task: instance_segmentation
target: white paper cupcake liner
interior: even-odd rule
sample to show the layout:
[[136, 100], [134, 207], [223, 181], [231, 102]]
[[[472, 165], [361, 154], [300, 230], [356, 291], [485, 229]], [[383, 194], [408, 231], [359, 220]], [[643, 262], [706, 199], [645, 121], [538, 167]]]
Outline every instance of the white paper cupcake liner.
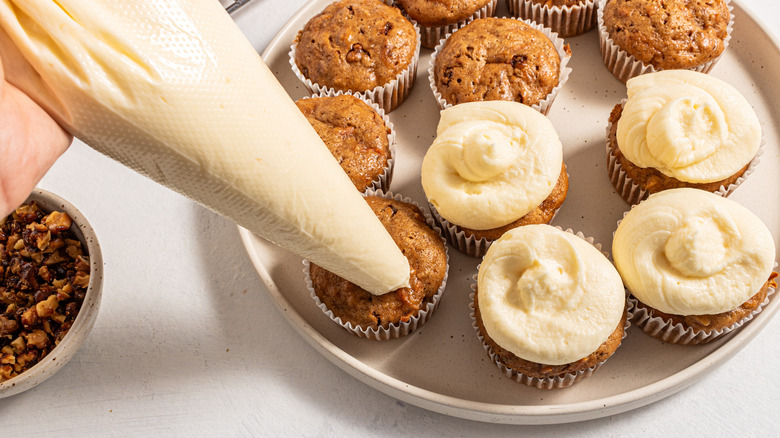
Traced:
[[387, 114], [374, 102], [365, 98], [364, 96], [348, 91], [347, 92], [332, 90], [326, 91], [322, 91], [316, 95], [302, 97], [305, 99], [316, 97], [333, 97], [341, 95], [351, 95], [361, 100], [375, 110], [381, 117], [385, 125], [389, 129], [388, 142], [389, 156], [386, 165], [382, 174], [378, 176], [366, 190], [370, 189], [387, 191], [391, 183], [392, 179], [397, 148], [396, 143], [396, 133], [394, 127]]
[[634, 307], [633, 318], [633, 323], [651, 336], [668, 343], [683, 345], [695, 345], [708, 343], [737, 329], [751, 320], [763, 310], [764, 306], [770, 302], [770, 297], [775, 293], [776, 289], [770, 286], [767, 290], [767, 295], [765, 299], [756, 309], [743, 319], [728, 327], [718, 330], [704, 331], [706, 330], [697, 331], [680, 323], [673, 323], [671, 319], [665, 319], [653, 315], [651, 311], [644, 307], [639, 306], [639, 300], [633, 296], [628, 297]]
[[[619, 195], [628, 203], [632, 205], [636, 204], [647, 198], [650, 193], [634, 181], [631, 177], [627, 175], [610, 144], [610, 133], [613, 123], [609, 121], [606, 128], [606, 143], [607, 169], [608, 175], [613, 186]], [[714, 193], [726, 198], [733, 193], [754, 171], [760, 160], [761, 155], [764, 153], [765, 139], [764, 134], [762, 129], [761, 142], [755, 156], [750, 162], [745, 172], [732, 183], [727, 186], [721, 185]], [[620, 101], [621, 106], [625, 105], [626, 100], [625, 98]]]
[[[473, 235], [467, 235], [458, 225], [454, 224], [443, 217], [433, 205], [429, 201], [428, 206], [437, 224], [441, 229], [446, 240], [459, 251], [472, 257], [478, 258], [483, 257], [494, 240], [483, 237], [478, 239]], [[554, 212], [547, 224], [552, 223], [560, 210], [560, 206]], [[569, 177], [567, 170], [567, 178]]]
[[[440, 26], [426, 26], [419, 24], [421, 35], [421, 44], [423, 48], [433, 49], [444, 36], [464, 26], [475, 19], [491, 17], [494, 16], [497, 6], [498, 0], [492, 0], [483, 7], [467, 18], [451, 24]], [[397, 3], [394, 5], [403, 11], [403, 7]]]
[[[478, 326], [475, 312], [474, 299], [477, 288], [477, 273], [472, 278], [470, 301], [469, 307], [472, 324], [483, 347], [493, 363], [498, 367], [505, 376], [517, 382], [540, 389], [555, 389], [568, 387], [591, 375], [603, 365], [611, 356], [591, 367], [553, 377], [541, 378], [529, 376], [508, 367], [501, 361], [498, 355], [487, 343]], [[633, 303], [627, 299], [625, 311], [627, 315], [621, 342], [626, 337], [633, 318]], [[591, 237], [585, 237], [583, 233], [579, 232], [574, 233], [570, 228], [563, 231], [576, 235], [592, 245], [610, 260], [609, 252], [602, 251], [602, 246]], [[481, 265], [477, 265], [478, 272]], [[615, 351], [620, 348], [619, 344]]]
[[364, 196], [378, 196], [412, 204], [418, 207], [425, 217], [426, 224], [439, 234], [445, 247], [446, 266], [445, 275], [439, 288], [430, 301], [415, 315], [411, 317], [409, 321], [391, 324], [387, 327], [363, 327], [344, 321], [339, 317], [335, 316], [319, 298], [314, 289], [310, 275], [310, 262], [304, 258], [303, 265], [304, 280], [310, 295], [317, 305], [330, 319], [350, 333], [358, 337], [381, 341], [399, 338], [413, 332], [427, 322], [438, 307], [447, 283], [449, 268], [449, 257], [446, 242], [441, 235], [441, 229], [437, 227], [433, 219], [428, 212], [410, 198], [380, 190], [368, 189]]
[[[600, 46], [604, 64], [617, 79], [624, 83], [631, 78], [642, 74], [654, 72], [662, 70], [651, 65], [645, 64], [641, 61], [637, 60], [634, 56], [623, 50], [611, 39], [604, 23], [603, 14], [604, 8], [608, 0], [599, 0], [597, 11], [597, 25], [599, 34]], [[733, 8], [730, 4], [730, 0], [725, 0], [730, 12], [730, 19], [727, 28], [727, 35], [724, 41], [724, 50], [718, 57], [707, 62], [688, 69], [705, 73], [709, 72], [727, 50], [733, 31], [734, 17], [733, 12]]]
[[[546, 98], [536, 104], [532, 105], [533, 108], [543, 114], [547, 115], [556, 97], [569, 78], [572, 68], [566, 67], [571, 57], [571, 53], [565, 49], [565, 41], [549, 28], [531, 21], [512, 17], [514, 19], [522, 21], [537, 30], [543, 33], [546, 37], [552, 41], [560, 59], [559, 77], [559, 81]], [[429, 85], [433, 93], [438, 105], [441, 110], [453, 106], [443, 98], [436, 85], [435, 70], [436, 59], [449, 37], [457, 31], [456, 30], [445, 35], [436, 46], [429, 63], [428, 74]]]
[[[414, 55], [408, 67], [403, 71], [397, 75], [395, 79], [383, 85], [379, 85], [370, 90], [350, 90], [356, 95], [360, 95], [374, 102], [387, 113], [398, 107], [409, 94], [413, 88], [416, 76], [421, 44], [421, 36], [420, 29], [415, 21], [410, 20], [414, 27], [416, 35], [416, 47]], [[295, 56], [298, 40], [297, 36], [291, 47], [289, 54], [289, 62], [294, 73], [303, 83], [312, 94], [336, 92], [334, 88], [314, 82], [304, 76], [298, 67], [295, 61]], [[384, 2], [392, 5], [392, 1], [386, 1]]]
[[531, 0], [505, 0], [511, 15], [536, 22], [548, 27], [562, 37], [576, 36], [587, 32], [596, 26], [596, 0], [584, 0], [581, 4], [570, 6], [546, 6]]

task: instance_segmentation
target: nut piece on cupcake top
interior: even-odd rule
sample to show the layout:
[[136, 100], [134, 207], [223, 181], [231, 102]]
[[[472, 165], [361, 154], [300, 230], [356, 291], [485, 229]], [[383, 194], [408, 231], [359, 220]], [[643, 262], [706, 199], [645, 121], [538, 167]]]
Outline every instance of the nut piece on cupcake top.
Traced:
[[298, 36], [295, 57], [295, 62], [303, 75], [315, 83], [339, 90], [365, 91], [391, 82], [412, 63], [415, 55], [417, 37], [413, 24], [403, 16], [397, 8], [391, 7], [378, 0], [340, 0], [329, 5], [321, 13], [309, 20]]
[[770, 232], [760, 219], [747, 209], [735, 202], [699, 189], [682, 188], [662, 191], [651, 196], [628, 212], [619, 225], [613, 239], [613, 259], [627, 288], [642, 303], [669, 314], [680, 315], [699, 315], [718, 314], [734, 309], [757, 293], [767, 281], [773, 269], [775, 258], [774, 241]]

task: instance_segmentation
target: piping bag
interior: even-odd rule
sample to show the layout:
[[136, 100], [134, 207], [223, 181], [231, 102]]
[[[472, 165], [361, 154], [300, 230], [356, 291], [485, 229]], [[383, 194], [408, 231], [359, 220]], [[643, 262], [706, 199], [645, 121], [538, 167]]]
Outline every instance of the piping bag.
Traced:
[[230, 17], [216, 0], [0, 0], [0, 50], [7, 80], [35, 100], [70, 133], [98, 151], [225, 216], [249, 230], [345, 278], [372, 293], [380, 294], [408, 285], [410, 269], [406, 259], [326, 147]]

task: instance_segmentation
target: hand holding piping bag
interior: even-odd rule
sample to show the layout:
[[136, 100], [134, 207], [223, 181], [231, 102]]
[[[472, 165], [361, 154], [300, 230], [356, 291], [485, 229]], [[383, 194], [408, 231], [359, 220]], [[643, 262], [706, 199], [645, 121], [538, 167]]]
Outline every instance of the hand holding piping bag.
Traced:
[[72, 137], [64, 130], [39, 106], [31, 98], [14, 86], [5, 81], [2, 61], [0, 57], [0, 217], [5, 217], [24, 201], [33, 188], [60, 155], [65, 151], [72, 141]]
[[211, 0], [186, 0], [117, 2], [110, 0], [0, 0], [0, 54], [7, 64], [13, 59], [13, 68], [5, 67], [6, 80], [26, 93], [70, 133], [92, 147], [160, 183], [199, 202], [261, 236], [349, 280], [372, 293], [380, 294], [408, 285], [410, 265], [316, 133], [218, 2]]

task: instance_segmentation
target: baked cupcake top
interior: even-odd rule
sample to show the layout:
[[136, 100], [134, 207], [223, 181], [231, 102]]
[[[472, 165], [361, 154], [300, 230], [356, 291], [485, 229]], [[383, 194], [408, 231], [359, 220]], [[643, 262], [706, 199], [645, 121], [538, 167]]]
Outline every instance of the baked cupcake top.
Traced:
[[607, 340], [621, 321], [625, 307], [625, 291], [619, 275], [607, 258], [592, 245], [579, 237], [547, 225], [529, 225], [508, 231], [489, 248], [479, 269], [478, 278], [478, 302], [480, 315], [488, 335], [501, 347], [528, 361], [551, 365], [567, 364], [588, 356]]
[[532, 3], [536, 3], [548, 7], [568, 7], [590, 2], [595, 0], [531, 0]]
[[455, 23], [470, 17], [481, 8], [488, 4], [492, 0], [398, 0], [397, 3], [400, 4], [409, 16], [423, 26], [442, 26]]
[[363, 192], [367, 188], [384, 173], [390, 154], [388, 137], [390, 130], [376, 111], [360, 99], [351, 95], [346, 94], [329, 97], [316, 97], [297, 100], [296, 104], [313, 127], [359, 191]]
[[475, 101], [501, 100], [514, 101], [531, 106], [546, 98], [559, 83], [561, 59], [552, 41], [541, 32], [520, 20], [505, 18], [486, 18], [475, 20], [449, 36], [436, 58], [434, 69], [435, 84], [443, 99], [451, 105]]
[[761, 143], [761, 129], [758, 118], [747, 100], [732, 86], [720, 80], [702, 73], [684, 70], [669, 70], [642, 75], [627, 81], [628, 97], [617, 125], [617, 140], [619, 148], [628, 160], [638, 166], [654, 168], [665, 175], [690, 183], [703, 183], [722, 180], [734, 174], [747, 165], [756, 155]]
[[652, 195], [629, 211], [620, 223], [613, 239], [613, 256], [616, 266], [628, 289], [640, 302], [666, 313], [678, 315], [697, 315], [718, 314], [735, 308], [757, 293], [768, 279], [774, 266], [775, 254], [774, 240], [768, 229], [752, 212], [733, 201], [702, 190], [683, 188], [663, 191]]
[[364, 327], [387, 327], [391, 324], [407, 321], [431, 300], [441, 286], [447, 269], [446, 251], [440, 235], [426, 224], [424, 217], [418, 208], [412, 204], [377, 196], [367, 196], [366, 201], [377, 216], [404, 255], [408, 259], [411, 270], [410, 279], [410, 287], [398, 289], [382, 295], [374, 295], [354, 284], [314, 264], [310, 268], [310, 275], [315, 292], [322, 302], [338, 317], [347, 322]]
[[390, 7], [378, 0], [340, 0], [329, 5], [321, 13], [309, 20], [298, 36], [295, 54], [295, 62], [302, 74], [312, 82], [339, 90], [365, 91], [389, 83], [408, 67], [415, 56], [417, 37], [413, 24], [403, 16], [397, 8]]
[[667, 69], [679, 69], [695, 67], [717, 58], [724, 50], [730, 16], [728, 6], [724, 0], [609, 0], [604, 9], [604, 24], [609, 35], [613, 42], [640, 61], [658, 68]]
[[429, 201], [445, 219], [457, 225], [477, 230], [497, 228], [517, 220], [532, 210], [548, 197], [556, 184], [562, 169], [562, 145], [552, 124], [545, 116], [529, 107], [515, 102], [492, 101], [466, 103], [448, 108], [441, 112], [436, 138], [423, 159], [421, 175], [422, 185]]

